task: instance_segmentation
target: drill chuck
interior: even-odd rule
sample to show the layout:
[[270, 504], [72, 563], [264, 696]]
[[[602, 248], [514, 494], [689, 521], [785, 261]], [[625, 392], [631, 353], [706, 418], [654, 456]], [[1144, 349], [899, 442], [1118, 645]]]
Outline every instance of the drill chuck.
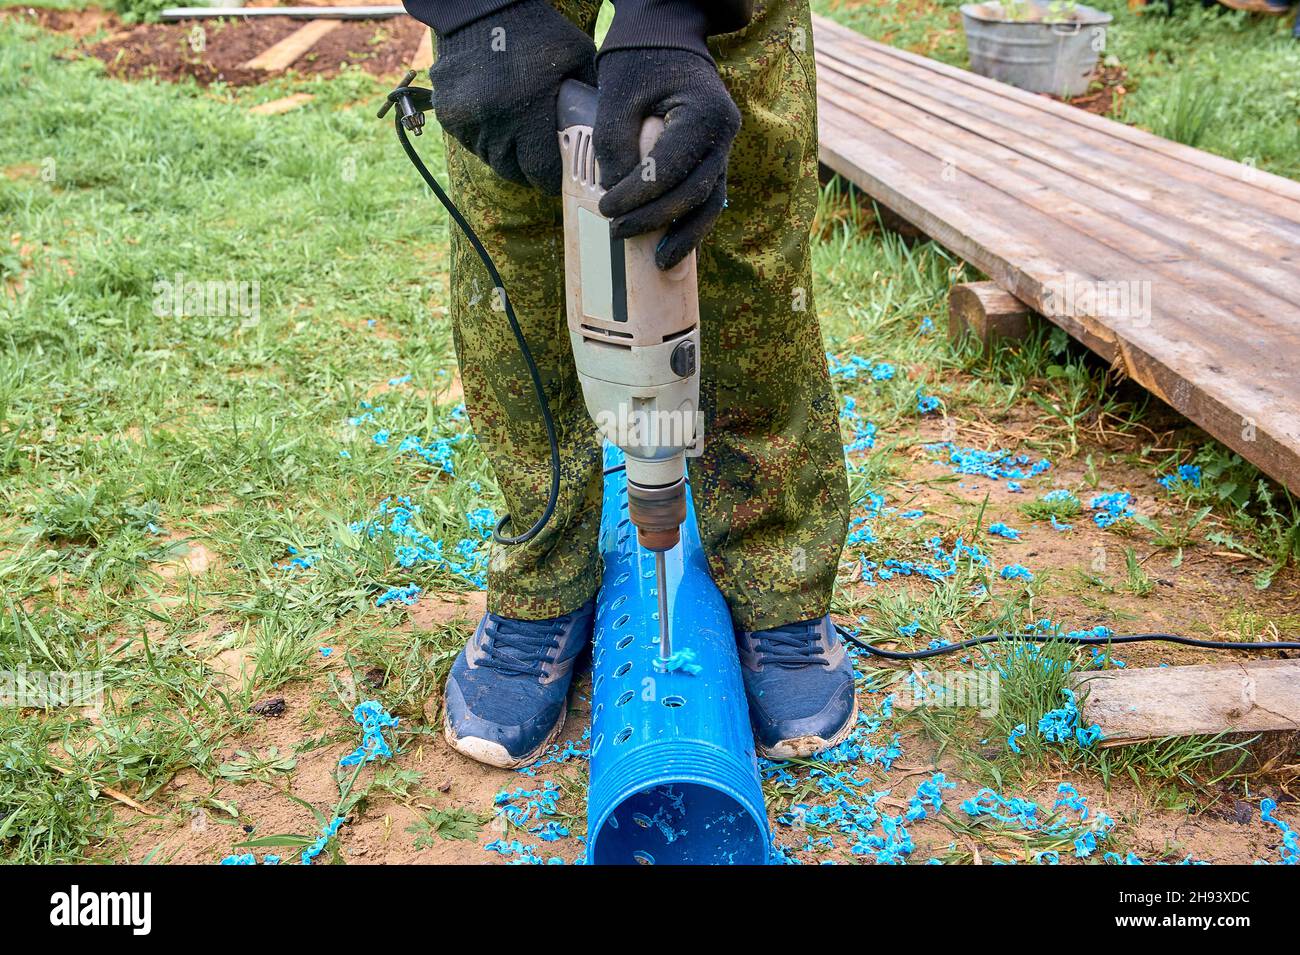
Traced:
[[647, 486], [638, 484], [629, 479], [627, 486], [628, 492], [629, 518], [637, 530], [638, 541], [643, 548], [657, 552], [671, 550], [680, 540], [680, 527], [687, 514], [686, 491], [686, 481], [684, 477], [669, 486]]

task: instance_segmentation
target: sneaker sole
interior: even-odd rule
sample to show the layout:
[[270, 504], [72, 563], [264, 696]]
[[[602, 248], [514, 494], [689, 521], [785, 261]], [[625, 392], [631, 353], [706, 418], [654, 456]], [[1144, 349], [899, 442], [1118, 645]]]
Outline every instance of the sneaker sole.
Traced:
[[472, 736], [460, 737], [456, 735], [449, 721], [445, 706], [443, 714], [444, 738], [453, 749], [467, 757], [484, 764], [503, 769], [516, 769], [533, 763], [540, 757], [543, 751], [555, 741], [562, 731], [566, 719], [567, 701], [566, 706], [562, 707], [558, 719], [544, 740], [533, 750], [521, 758], [514, 757], [499, 743]]
[[767, 747], [756, 741], [756, 747], [759, 755], [769, 759], [780, 760], [795, 758], [807, 758], [821, 751], [837, 745], [848, 738], [856, 724], [858, 706], [856, 696], [850, 716], [841, 729], [827, 739], [817, 736], [803, 736], [781, 741], [773, 746]]

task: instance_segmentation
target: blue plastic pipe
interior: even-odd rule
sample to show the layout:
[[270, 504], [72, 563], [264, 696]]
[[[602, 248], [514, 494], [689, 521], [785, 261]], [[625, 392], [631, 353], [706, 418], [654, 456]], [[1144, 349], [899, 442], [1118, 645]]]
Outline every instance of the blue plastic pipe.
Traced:
[[[680, 544], [666, 555], [673, 651], [693, 650], [697, 674], [684, 669], [661, 672], [654, 556], [638, 547], [635, 529], [627, 518], [626, 476], [620, 471], [605, 477], [601, 537], [604, 571], [597, 609], [593, 655], [592, 732], [588, 810], [588, 860], [594, 864], [765, 864], [769, 853], [769, 834], [730, 613], [708, 570], [690, 502]], [[607, 453], [607, 466], [622, 462], [617, 450]]]

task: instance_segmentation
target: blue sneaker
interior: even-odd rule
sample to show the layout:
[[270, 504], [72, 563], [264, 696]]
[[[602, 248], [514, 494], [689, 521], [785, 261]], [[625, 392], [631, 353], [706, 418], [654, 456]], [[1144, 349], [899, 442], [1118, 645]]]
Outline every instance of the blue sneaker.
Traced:
[[514, 768], [532, 763], [563, 728], [567, 706], [567, 696], [577, 655], [591, 642], [595, 599], [577, 610], [557, 618], [538, 621], [515, 620], [487, 613], [453, 664], [445, 689], [444, 736], [455, 750], [480, 762], [503, 768]]
[[738, 631], [738, 639], [742, 672], [749, 704], [750, 717], [760, 755], [775, 759], [806, 757], [842, 742], [853, 729], [857, 710], [853, 667], [829, 616], [761, 631]]

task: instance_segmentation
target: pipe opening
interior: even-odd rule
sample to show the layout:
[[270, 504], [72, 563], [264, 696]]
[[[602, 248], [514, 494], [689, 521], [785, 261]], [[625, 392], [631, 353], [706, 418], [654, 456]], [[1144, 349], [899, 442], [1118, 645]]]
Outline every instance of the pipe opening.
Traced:
[[659, 864], [762, 864], [766, 862], [764, 835], [754, 817], [733, 797], [703, 783], [673, 783], [653, 786], [634, 793], [620, 803], [607, 818], [591, 848], [593, 863], [606, 865]]

